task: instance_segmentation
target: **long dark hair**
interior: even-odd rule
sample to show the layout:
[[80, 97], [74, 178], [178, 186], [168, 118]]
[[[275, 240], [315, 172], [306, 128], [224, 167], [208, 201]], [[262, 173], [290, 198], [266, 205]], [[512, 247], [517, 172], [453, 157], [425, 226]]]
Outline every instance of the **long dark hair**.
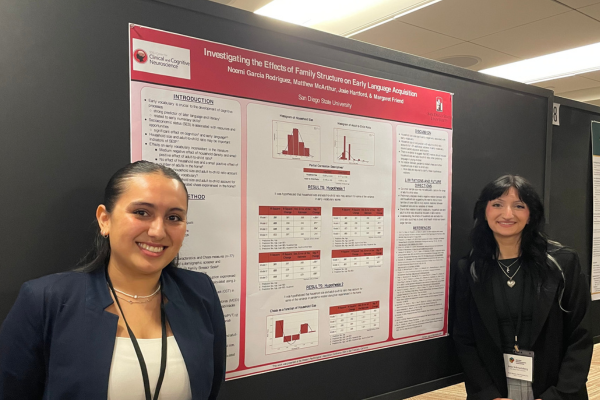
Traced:
[[[174, 179], [182, 184], [187, 196], [188, 193], [185, 184], [177, 173], [170, 168], [162, 165], [147, 161], [138, 161], [129, 164], [118, 170], [110, 179], [105, 188], [103, 203], [108, 213], [112, 212], [115, 205], [126, 188], [127, 181], [136, 176], [152, 174], [161, 174], [168, 178]], [[91, 272], [101, 268], [105, 268], [108, 264], [111, 254], [110, 241], [101, 235], [99, 224], [95, 220], [94, 225], [95, 233], [91, 250], [81, 259], [76, 268], [76, 271], [83, 272]], [[169, 266], [176, 267], [178, 263], [178, 256], [167, 265]]]
[[470, 255], [471, 274], [476, 282], [486, 276], [486, 265], [491, 265], [496, 262], [498, 249], [496, 241], [486, 219], [486, 209], [488, 202], [496, 199], [508, 192], [511, 187], [516, 190], [521, 201], [525, 203], [530, 211], [529, 222], [523, 229], [520, 241], [520, 252], [522, 260], [528, 267], [530, 273], [543, 281], [549, 269], [547, 262], [548, 239], [543, 232], [544, 222], [544, 208], [539, 196], [531, 184], [523, 177], [516, 175], [504, 175], [489, 183], [484, 187], [475, 205], [473, 213], [474, 225], [471, 231], [470, 238], [472, 245], [472, 251]]

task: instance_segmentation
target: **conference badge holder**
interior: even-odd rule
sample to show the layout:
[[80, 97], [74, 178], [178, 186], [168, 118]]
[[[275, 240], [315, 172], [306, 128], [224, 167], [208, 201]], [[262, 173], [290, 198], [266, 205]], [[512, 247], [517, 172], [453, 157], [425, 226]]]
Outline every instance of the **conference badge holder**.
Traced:
[[522, 308], [525, 289], [522, 287], [518, 311], [518, 318], [516, 326], [515, 326], [505, 290], [502, 290], [503, 298], [507, 308], [514, 334], [514, 344], [512, 352], [503, 354], [504, 358], [505, 369], [506, 377], [509, 378], [521, 380], [529, 382], [533, 382], [534, 351], [520, 350], [518, 343], [518, 334], [520, 333], [522, 324]]
[[531, 382], [533, 381], [533, 368], [534, 352], [525, 350], [515, 350], [511, 353], [504, 353], [504, 360], [506, 377]]

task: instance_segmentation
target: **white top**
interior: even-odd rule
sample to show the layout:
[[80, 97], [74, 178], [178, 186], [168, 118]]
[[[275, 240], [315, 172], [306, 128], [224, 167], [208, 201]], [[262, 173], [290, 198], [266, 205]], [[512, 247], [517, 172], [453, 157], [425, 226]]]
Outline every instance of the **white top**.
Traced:
[[[130, 338], [116, 337], [108, 385], [108, 400], [145, 400], [144, 384], [138, 358]], [[168, 336], [167, 341], [167, 359], [165, 375], [160, 392], [159, 400], [191, 400], [192, 398], [188, 372], [183, 358], [174, 336]], [[137, 339], [147, 367], [151, 393], [153, 397], [160, 370], [160, 366], [162, 345], [161, 338], [154, 339]]]

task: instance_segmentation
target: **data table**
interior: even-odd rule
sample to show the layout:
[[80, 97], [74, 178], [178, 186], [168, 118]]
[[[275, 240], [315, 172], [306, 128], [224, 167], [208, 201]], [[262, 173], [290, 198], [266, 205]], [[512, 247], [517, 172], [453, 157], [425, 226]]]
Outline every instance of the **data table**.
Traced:
[[280, 252], [266, 253], [259, 253], [259, 282], [279, 281], [286, 280], [315, 278], [320, 277], [320, 250], [313, 250], [309, 251]]
[[316, 184], [316, 183], [329, 185], [333, 184], [342, 185], [350, 185], [350, 171], [338, 170], [317, 169], [313, 168], [305, 168], [303, 169], [305, 181], [309, 181]]
[[366, 302], [335, 306], [330, 307], [329, 311], [330, 327], [330, 335], [352, 332], [370, 329], [378, 329], [380, 321], [379, 316], [379, 301]]
[[365, 249], [354, 249], [332, 250], [332, 269], [341, 268], [364, 267], [379, 267], [383, 265], [383, 248], [369, 248]]
[[333, 237], [383, 237], [384, 229], [384, 208], [362, 208], [340, 207], [335, 207], [332, 209], [333, 223]]
[[263, 239], [280, 238], [319, 238], [321, 235], [321, 207], [296, 207], [274, 206], [259, 206], [259, 238]]

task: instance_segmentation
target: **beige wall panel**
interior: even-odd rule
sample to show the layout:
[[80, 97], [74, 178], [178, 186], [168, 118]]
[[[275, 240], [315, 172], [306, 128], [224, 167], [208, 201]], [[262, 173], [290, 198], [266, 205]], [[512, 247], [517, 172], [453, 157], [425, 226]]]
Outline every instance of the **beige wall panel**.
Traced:
[[439, 60], [453, 56], [473, 56], [479, 58], [481, 61], [477, 64], [466, 68], [468, 69], [476, 71], [518, 61], [521, 59], [512, 56], [468, 42], [464, 42], [457, 45], [434, 51], [423, 55], [424, 57]]
[[[579, 9], [579, 11], [584, 13], [598, 20], [600, 20], [600, 3], [587, 7]], [[600, 41], [600, 38], [597, 39]]]
[[552, 80], [536, 83], [532, 85], [537, 86], [543, 88], [547, 88], [554, 91], [555, 94], [562, 96], [561, 93], [596, 87], [600, 87], [600, 82], [585, 78], [578, 75], [575, 76]]
[[454, 45], [459, 44], [461, 40], [440, 34], [424, 29], [403, 23], [397, 20], [395, 20], [354, 36], [351, 38], [384, 47], [416, 55], [420, 55]]
[[594, 4], [600, 3], [600, 0], [561, 0], [561, 2], [569, 6], [577, 9], [580, 8], [588, 6]]
[[472, 41], [475, 43], [522, 58], [530, 58], [591, 44], [598, 42], [600, 38], [600, 23], [576, 11], [566, 13], [502, 32]]
[[569, 8], [550, 0], [445, 0], [400, 18], [404, 22], [464, 40], [470, 40], [498, 32], [538, 20], [569, 11]]

